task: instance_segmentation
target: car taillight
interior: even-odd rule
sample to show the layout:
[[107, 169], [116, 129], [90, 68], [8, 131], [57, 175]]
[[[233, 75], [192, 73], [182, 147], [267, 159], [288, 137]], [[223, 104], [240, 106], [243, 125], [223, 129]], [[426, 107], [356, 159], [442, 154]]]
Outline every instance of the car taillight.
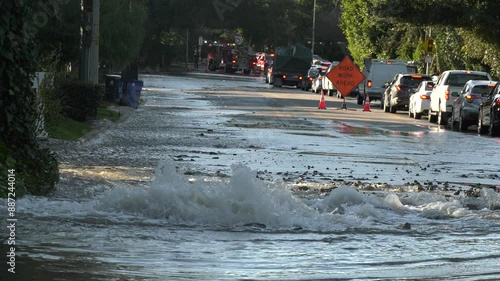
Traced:
[[282, 78], [285, 79], [286, 79], [286, 75], [283, 75]]
[[256, 65], [256, 62], [252, 62], [253, 65]]
[[234, 60], [231, 62], [234, 64], [236, 64], [236, 61]]
[[403, 89], [403, 86], [399, 85], [396, 85], [397, 90], [400, 91]]
[[322, 79], [322, 77], [317, 78], [319, 79], [320, 82]]
[[446, 90], [445, 95], [445, 99], [448, 100], [449, 100], [449, 90]]
[[422, 95], [419, 97], [423, 100], [429, 100], [430, 98], [430, 97], [426, 95]]
[[304, 78], [301, 76], [299, 76], [298, 79], [301, 80]]
[[369, 80], [367, 82], [367, 87], [370, 88], [372, 87], [372, 82], [373, 81]]
[[496, 102], [499, 106], [500, 104], [500, 99], [497, 99]]
[[468, 93], [465, 97], [468, 102], [470, 102], [475, 99], [481, 99], [481, 97], [477, 95], [469, 94]]
[[313, 81], [313, 78], [311, 77], [309, 77], [309, 81]]

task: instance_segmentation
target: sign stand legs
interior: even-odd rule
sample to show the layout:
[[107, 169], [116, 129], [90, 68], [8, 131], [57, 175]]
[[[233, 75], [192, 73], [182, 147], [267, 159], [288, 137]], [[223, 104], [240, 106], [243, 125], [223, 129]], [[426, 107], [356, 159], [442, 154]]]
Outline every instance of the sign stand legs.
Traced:
[[343, 110], [347, 110], [346, 101], [345, 102], [345, 97], [343, 97], [343, 103], [341, 109]]

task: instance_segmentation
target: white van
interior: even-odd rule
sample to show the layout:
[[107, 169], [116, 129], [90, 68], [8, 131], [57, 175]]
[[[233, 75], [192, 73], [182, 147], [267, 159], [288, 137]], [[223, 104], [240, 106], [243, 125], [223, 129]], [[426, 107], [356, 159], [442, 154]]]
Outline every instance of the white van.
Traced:
[[405, 60], [394, 60], [372, 59], [366, 58], [368, 59], [364, 59], [364, 65], [363, 72], [365, 79], [359, 86], [359, 92], [357, 98], [357, 104], [362, 105], [367, 94], [369, 94], [369, 101], [377, 100], [381, 100], [382, 95], [385, 90], [385, 83], [391, 81], [396, 74], [414, 74], [417, 72], [417, 68], [414, 62]]

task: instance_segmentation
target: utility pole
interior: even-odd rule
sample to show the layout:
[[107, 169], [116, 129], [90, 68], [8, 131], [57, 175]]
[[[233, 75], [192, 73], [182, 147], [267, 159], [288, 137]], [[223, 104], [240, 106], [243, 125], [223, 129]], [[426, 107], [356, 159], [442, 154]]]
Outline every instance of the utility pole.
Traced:
[[[432, 56], [428, 55], [426, 55], [426, 61], [427, 59], [426, 68], [426, 72], [425, 74], [429, 75], [431, 72], [432, 60], [433, 62]], [[427, 37], [432, 38], [432, 27], [429, 27], [429, 36]]]
[[82, 15], [81, 32], [80, 66], [79, 77], [81, 81], [98, 83], [98, 71], [99, 49], [99, 14], [100, 0], [81, 0], [81, 11]]
[[313, 17], [312, 34], [312, 43], [311, 52], [314, 57], [315, 38], [315, 27], [316, 9], [316, 0], [314, 0], [313, 5]]
[[93, 0], [93, 8], [92, 35], [92, 39], [90, 48], [89, 65], [89, 81], [98, 84], [99, 72], [99, 36], [100, 6], [100, 0]]
[[186, 28], [186, 70], [190, 71], [188, 70], [190, 69], [189, 66], [189, 30], [190, 29]]

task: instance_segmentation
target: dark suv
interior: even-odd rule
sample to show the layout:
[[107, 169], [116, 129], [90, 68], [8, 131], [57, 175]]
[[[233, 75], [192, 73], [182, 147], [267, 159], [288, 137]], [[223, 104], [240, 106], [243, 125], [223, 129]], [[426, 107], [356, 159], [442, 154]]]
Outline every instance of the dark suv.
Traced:
[[397, 110], [408, 110], [409, 106], [409, 102], [410, 96], [414, 93], [416, 89], [422, 81], [432, 81], [432, 79], [429, 75], [415, 74], [397, 74], [390, 83], [386, 84], [386, 89], [384, 92], [382, 99], [384, 111], [387, 112], [396, 113]]
[[479, 134], [489, 133], [490, 136], [500, 136], [500, 83], [497, 83], [494, 89], [490, 92], [486, 98], [486, 101], [481, 104], [479, 108], [477, 129]]

